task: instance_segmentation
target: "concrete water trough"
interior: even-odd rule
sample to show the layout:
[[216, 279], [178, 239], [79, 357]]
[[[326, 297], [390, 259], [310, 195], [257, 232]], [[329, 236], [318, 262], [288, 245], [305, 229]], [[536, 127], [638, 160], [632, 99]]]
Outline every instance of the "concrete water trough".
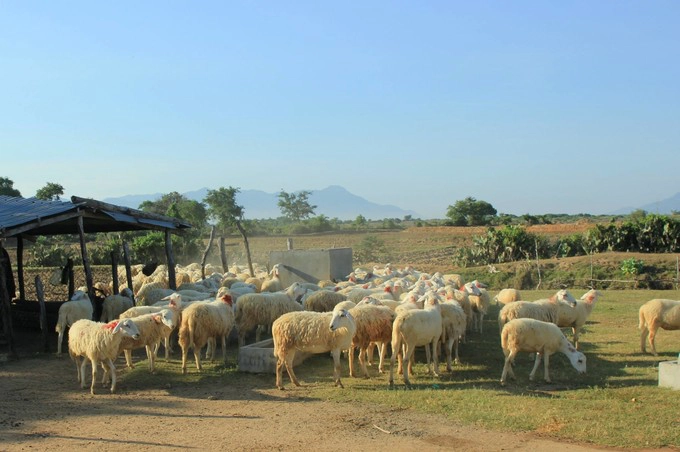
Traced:
[[[273, 339], [268, 339], [262, 341], [240, 347], [238, 357], [238, 370], [243, 372], [258, 373], [265, 373], [276, 374], [276, 364], [277, 360], [273, 352]], [[300, 364], [312, 354], [297, 351], [293, 363], [294, 367]]]
[[658, 367], [659, 371], [659, 379], [658, 386], [663, 387], [680, 390], [680, 358], [676, 360], [660, 362]]

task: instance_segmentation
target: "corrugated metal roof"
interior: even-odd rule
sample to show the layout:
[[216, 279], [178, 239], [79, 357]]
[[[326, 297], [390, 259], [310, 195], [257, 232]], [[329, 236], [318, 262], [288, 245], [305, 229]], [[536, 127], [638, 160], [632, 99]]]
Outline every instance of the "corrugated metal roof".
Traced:
[[32, 235], [78, 234], [78, 218], [83, 216], [83, 225], [85, 233], [142, 230], [154, 230], [169, 229], [178, 231], [191, 227], [191, 225], [175, 218], [151, 214], [141, 211], [104, 203], [95, 200], [73, 197], [71, 202], [59, 201], [46, 201], [33, 198], [20, 198], [0, 195], [0, 237], [10, 237], [24, 233]]

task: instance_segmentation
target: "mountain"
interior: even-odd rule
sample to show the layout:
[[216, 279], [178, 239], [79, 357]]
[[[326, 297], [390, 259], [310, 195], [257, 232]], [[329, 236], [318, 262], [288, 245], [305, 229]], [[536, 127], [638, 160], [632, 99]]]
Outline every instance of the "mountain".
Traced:
[[[337, 218], [341, 220], [353, 220], [360, 214], [370, 220], [378, 220], [386, 218], [402, 218], [409, 215], [415, 218], [421, 218], [417, 212], [392, 205], [377, 204], [351, 193], [341, 186], [333, 185], [321, 190], [310, 190], [309, 203], [316, 206], [315, 215], [324, 215], [330, 218]], [[244, 208], [246, 219], [256, 219], [277, 218], [281, 216], [281, 212], [278, 206], [278, 193], [269, 193], [259, 190], [241, 190], [236, 196], [236, 202]], [[157, 193], [144, 195], [137, 194], [103, 199], [102, 201], [113, 204], [137, 209], [143, 201], [154, 201], [160, 198], [163, 194]], [[207, 194], [208, 188], [203, 188], [196, 190], [182, 193], [186, 198], [201, 202]]]
[[626, 215], [636, 210], [641, 209], [649, 213], [662, 214], [669, 214], [673, 211], [680, 211], [680, 192], [669, 198], [663, 200], [637, 207], [626, 207], [613, 212], [613, 214], [620, 215]]

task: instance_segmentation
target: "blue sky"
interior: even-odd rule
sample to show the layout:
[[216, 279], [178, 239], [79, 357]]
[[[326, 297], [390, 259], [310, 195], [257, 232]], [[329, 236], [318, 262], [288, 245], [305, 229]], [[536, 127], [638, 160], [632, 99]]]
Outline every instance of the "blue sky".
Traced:
[[468, 196], [489, 202], [501, 213], [607, 213], [623, 207], [648, 204], [680, 193], [680, 2], [676, 1], [428, 1], [266, 2], [244, 1], [158, 2], [0, 1], [0, 176], [10, 178], [25, 197], [51, 181], [64, 185], [66, 194], [101, 199], [132, 194], [180, 192], [230, 186], [269, 192], [311, 190], [337, 184], [370, 201], [414, 210], [426, 218], [444, 218], [447, 206]]

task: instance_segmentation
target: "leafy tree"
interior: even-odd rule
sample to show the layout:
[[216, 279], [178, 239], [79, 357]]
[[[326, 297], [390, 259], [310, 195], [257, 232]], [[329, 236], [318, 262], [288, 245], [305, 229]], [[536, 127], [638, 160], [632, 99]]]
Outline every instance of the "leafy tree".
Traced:
[[354, 256], [354, 261], [358, 263], [380, 262], [381, 261], [389, 260], [389, 256], [384, 241], [374, 235], [368, 235], [355, 247]]
[[217, 221], [218, 228], [225, 230], [235, 226], [243, 238], [250, 274], [254, 276], [252, 261], [246, 230], [243, 225], [244, 219], [244, 208], [236, 203], [236, 194], [240, 192], [239, 188], [230, 187], [226, 188], [222, 187], [216, 190], [208, 190], [207, 194], [203, 201], [208, 205], [208, 213], [209, 217]]
[[48, 201], [59, 201], [61, 196], [64, 194], [64, 189], [62, 185], [57, 183], [47, 182], [45, 186], [39, 189], [36, 193], [35, 198]]
[[491, 220], [497, 213], [496, 209], [489, 203], [484, 201], [479, 201], [472, 197], [468, 197], [463, 200], [456, 201], [454, 205], [449, 205], [446, 216], [450, 219], [454, 226], [473, 226], [486, 225], [490, 224]]
[[288, 193], [282, 190], [278, 195], [279, 200], [277, 204], [281, 211], [283, 216], [294, 222], [298, 222], [308, 218], [313, 214], [317, 206], [309, 203], [308, 198], [311, 193], [310, 191], [301, 191], [296, 194], [294, 193]]
[[21, 192], [13, 187], [14, 183], [11, 179], [4, 177], [0, 177], [0, 195], [3, 195], [17, 197], [21, 197]]
[[362, 215], [360, 213], [355, 219], [352, 224], [357, 229], [361, 229], [366, 227], [368, 223], [367, 219]]
[[146, 212], [169, 216], [181, 219], [191, 224], [201, 234], [206, 227], [208, 215], [205, 205], [197, 201], [188, 199], [183, 195], [177, 192], [172, 192], [162, 196], [158, 201], [145, 201], [139, 205], [139, 209]]

